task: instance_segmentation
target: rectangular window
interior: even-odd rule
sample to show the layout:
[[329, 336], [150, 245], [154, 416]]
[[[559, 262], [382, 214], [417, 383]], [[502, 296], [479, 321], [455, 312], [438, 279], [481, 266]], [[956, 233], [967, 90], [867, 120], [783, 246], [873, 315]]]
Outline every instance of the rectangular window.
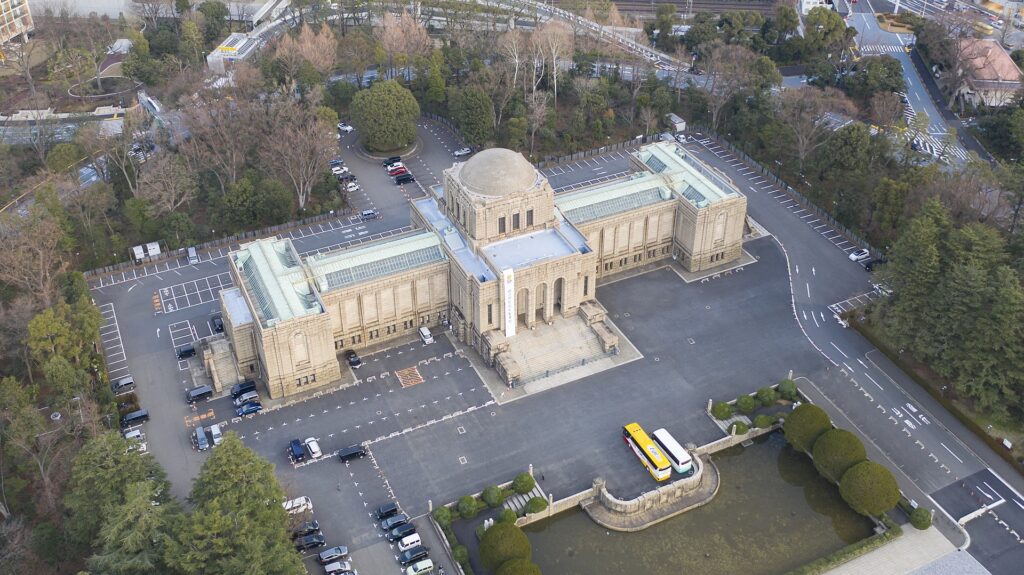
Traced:
[[488, 304], [487, 311], [487, 322], [490, 326], [493, 322], [493, 304]]
[[354, 345], [360, 343], [361, 343], [361, 334], [352, 337], [352, 344]]
[[498, 233], [505, 233], [506, 229], [506, 218], [504, 217], [499, 217], [498, 222]]
[[370, 340], [371, 339], [375, 339], [380, 336], [379, 335], [379, 329], [375, 329], [370, 331], [368, 335]]
[[519, 229], [520, 225], [520, 215], [519, 213], [515, 213], [512, 217], [512, 226], [513, 230], [515, 230]]
[[526, 224], [528, 227], [533, 225], [534, 221], [533, 216], [533, 210], [531, 209], [526, 211]]
[[588, 296], [589, 279], [589, 276], [584, 276], [583, 289], [583, 294], [584, 296]]

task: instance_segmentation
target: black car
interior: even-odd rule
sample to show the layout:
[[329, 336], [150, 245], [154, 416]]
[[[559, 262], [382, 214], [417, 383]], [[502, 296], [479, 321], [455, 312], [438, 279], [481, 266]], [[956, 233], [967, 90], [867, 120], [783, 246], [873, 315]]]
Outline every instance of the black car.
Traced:
[[416, 532], [416, 527], [412, 524], [406, 524], [395, 528], [388, 532], [387, 531], [386, 537], [389, 541], [393, 542], [401, 540], [403, 538]]
[[348, 550], [346, 546], [336, 546], [320, 552], [318, 555], [318, 561], [321, 565], [325, 565], [335, 561], [338, 561], [346, 558], [349, 554]]
[[296, 550], [301, 551], [322, 547], [326, 545], [325, 537], [321, 533], [315, 533], [297, 538], [294, 543]]
[[318, 521], [314, 520], [302, 523], [292, 530], [292, 539], [320, 533]]
[[410, 183], [416, 181], [412, 174], [406, 173], [394, 177], [396, 185], [402, 185], [400, 184]]
[[401, 156], [392, 156], [382, 161], [382, 167], [385, 167], [391, 164], [393, 164], [402, 160]]
[[425, 546], [419, 545], [402, 553], [399, 559], [403, 566], [408, 565], [420, 560], [428, 557], [429, 553], [428, 549]]
[[211, 317], [211, 323], [213, 327], [215, 333], [222, 333], [224, 330], [224, 323], [222, 318], [219, 314]]
[[864, 269], [869, 272], [873, 271], [874, 267], [887, 263], [887, 258], [882, 257], [871, 259], [866, 261], [860, 262]]
[[380, 521], [396, 515], [399, 511], [398, 505], [394, 502], [389, 502], [378, 507], [378, 508], [375, 512], [376, 519]]
[[353, 368], [357, 368], [361, 367], [363, 363], [361, 359], [358, 355], [354, 350], [349, 350], [345, 352], [345, 357], [349, 365]]
[[381, 523], [382, 530], [387, 531], [399, 526], [409, 523], [409, 517], [404, 514], [399, 514], [383, 520]]
[[295, 462], [300, 462], [304, 460], [306, 455], [303, 443], [298, 439], [293, 439], [290, 443], [288, 449], [286, 450], [290, 458]]
[[230, 392], [232, 398], [236, 398], [248, 392], [256, 390], [256, 382], [249, 380], [247, 380], [242, 383], [237, 384], [233, 385]]

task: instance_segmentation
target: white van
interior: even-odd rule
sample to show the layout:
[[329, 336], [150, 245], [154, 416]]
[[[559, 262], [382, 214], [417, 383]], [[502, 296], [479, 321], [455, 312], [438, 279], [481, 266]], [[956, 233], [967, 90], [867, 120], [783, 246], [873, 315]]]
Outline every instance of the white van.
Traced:
[[213, 446], [219, 445], [223, 440], [223, 436], [219, 424], [212, 424], [208, 429], [210, 436], [212, 439]]
[[434, 568], [432, 561], [428, 558], [415, 563], [406, 569], [406, 575], [423, 575], [433, 572]]
[[250, 391], [241, 395], [234, 399], [234, 403], [235, 407], [239, 407], [249, 402], [259, 400], [259, 395], [257, 391]]
[[290, 514], [299, 514], [307, 511], [311, 513], [313, 512], [313, 507], [310, 499], [306, 496], [302, 496], [295, 499], [286, 501], [282, 504], [285, 510]]
[[200, 263], [200, 259], [198, 255], [195, 247], [190, 247], [187, 249], [188, 261], [189, 265], [195, 265]]
[[425, 345], [434, 343], [434, 340], [431, 334], [429, 329], [425, 326], [421, 326], [418, 331], [419, 335], [421, 339]]
[[416, 533], [412, 533], [414, 534], [409, 535], [402, 539], [398, 543], [399, 551], [403, 552], [408, 550], [414, 547], [421, 545], [421, 537]]

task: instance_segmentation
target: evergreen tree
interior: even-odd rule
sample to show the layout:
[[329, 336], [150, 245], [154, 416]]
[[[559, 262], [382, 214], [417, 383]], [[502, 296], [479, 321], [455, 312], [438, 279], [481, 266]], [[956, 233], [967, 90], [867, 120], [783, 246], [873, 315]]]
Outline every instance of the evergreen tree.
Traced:
[[915, 349], [931, 347], [931, 327], [920, 324], [933, 306], [932, 299], [936, 293], [940, 276], [939, 232], [932, 218], [923, 215], [913, 219], [894, 245], [888, 263], [882, 275], [885, 281], [894, 292], [894, 297], [889, 303], [886, 317], [888, 330], [899, 346]]
[[163, 547], [168, 534], [179, 517], [179, 509], [173, 501], [154, 505], [153, 501], [158, 501], [157, 483], [150, 481], [141, 481], [127, 485], [123, 504], [109, 507], [98, 539], [99, 549], [88, 561], [89, 570], [106, 575], [144, 575], [167, 572], [162, 559]]

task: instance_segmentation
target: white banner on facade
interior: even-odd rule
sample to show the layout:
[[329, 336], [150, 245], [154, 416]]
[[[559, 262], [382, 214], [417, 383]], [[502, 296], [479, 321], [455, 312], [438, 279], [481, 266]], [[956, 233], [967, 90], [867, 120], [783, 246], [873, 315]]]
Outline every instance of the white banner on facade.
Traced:
[[502, 269], [502, 275], [504, 291], [504, 300], [503, 302], [504, 308], [505, 337], [511, 337], [515, 335], [517, 322], [516, 311], [517, 304], [513, 268]]

